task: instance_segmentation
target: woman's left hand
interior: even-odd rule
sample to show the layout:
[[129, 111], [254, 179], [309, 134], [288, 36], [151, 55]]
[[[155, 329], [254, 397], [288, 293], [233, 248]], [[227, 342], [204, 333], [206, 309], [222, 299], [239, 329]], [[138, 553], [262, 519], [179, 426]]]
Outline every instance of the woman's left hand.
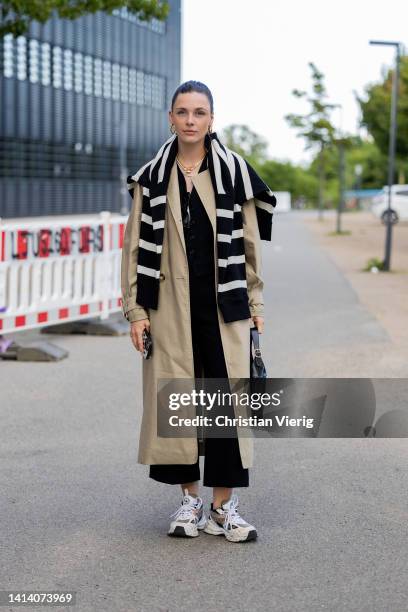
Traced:
[[260, 316], [253, 316], [252, 318], [253, 322], [257, 329], [260, 334], [263, 332], [264, 324], [264, 318]]

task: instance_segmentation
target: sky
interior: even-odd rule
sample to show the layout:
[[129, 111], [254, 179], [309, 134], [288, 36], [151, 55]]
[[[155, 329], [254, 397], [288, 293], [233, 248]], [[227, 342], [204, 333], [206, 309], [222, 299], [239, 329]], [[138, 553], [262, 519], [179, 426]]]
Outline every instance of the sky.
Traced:
[[[245, 124], [268, 141], [268, 155], [274, 159], [306, 164], [311, 158], [311, 152], [304, 149], [304, 142], [283, 118], [287, 113], [307, 113], [310, 107], [303, 99], [295, 98], [291, 92], [295, 88], [311, 92], [311, 73], [308, 63], [313, 62], [324, 75], [328, 102], [343, 105], [332, 112], [333, 124], [354, 135], [358, 132], [359, 108], [352, 90], [363, 98], [366, 85], [381, 80], [382, 70], [392, 66], [395, 59], [395, 48], [369, 45], [369, 39], [403, 42], [408, 53], [408, 4], [406, 0], [390, 0], [386, 2], [309, 0], [182, 0], [182, 81], [192, 79], [204, 82], [211, 89], [214, 99], [214, 130], [218, 132], [231, 123]], [[360, 133], [363, 137], [367, 133], [360, 129]]]

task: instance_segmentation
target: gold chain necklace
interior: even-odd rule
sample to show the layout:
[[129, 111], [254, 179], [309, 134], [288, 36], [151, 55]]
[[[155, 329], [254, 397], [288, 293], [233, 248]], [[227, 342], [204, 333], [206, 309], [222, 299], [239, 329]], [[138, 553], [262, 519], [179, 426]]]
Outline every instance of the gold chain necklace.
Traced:
[[177, 155], [176, 158], [177, 161], [184, 173], [190, 176], [194, 169], [202, 162], [208, 152], [207, 149], [203, 157], [195, 164], [191, 166], [184, 166]]

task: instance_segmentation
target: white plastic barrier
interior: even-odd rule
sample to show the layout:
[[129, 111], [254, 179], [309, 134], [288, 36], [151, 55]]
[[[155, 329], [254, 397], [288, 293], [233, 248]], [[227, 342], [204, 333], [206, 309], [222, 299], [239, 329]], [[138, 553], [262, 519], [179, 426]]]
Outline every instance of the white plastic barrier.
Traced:
[[122, 307], [120, 280], [121, 250], [127, 218], [104, 211], [98, 215], [50, 218], [35, 218], [22, 222], [9, 222], [0, 220], [0, 334], [93, 317], [105, 319], [112, 313], [120, 311]]
[[274, 194], [277, 199], [276, 211], [279, 212], [286, 212], [290, 211], [292, 207], [291, 204], [291, 193], [289, 192], [274, 192]]

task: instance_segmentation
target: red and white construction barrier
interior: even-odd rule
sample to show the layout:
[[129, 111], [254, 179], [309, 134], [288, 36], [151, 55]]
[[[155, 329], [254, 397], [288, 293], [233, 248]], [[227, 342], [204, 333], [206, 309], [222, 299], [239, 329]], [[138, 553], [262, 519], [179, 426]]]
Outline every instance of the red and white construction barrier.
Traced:
[[0, 334], [93, 317], [105, 319], [112, 313], [120, 311], [122, 307], [120, 280], [121, 250], [127, 218], [104, 211], [98, 215], [88, 216], [49, 218], [36, 218], [23, 223], [18, 221], [10, 222], [0, 220]]

